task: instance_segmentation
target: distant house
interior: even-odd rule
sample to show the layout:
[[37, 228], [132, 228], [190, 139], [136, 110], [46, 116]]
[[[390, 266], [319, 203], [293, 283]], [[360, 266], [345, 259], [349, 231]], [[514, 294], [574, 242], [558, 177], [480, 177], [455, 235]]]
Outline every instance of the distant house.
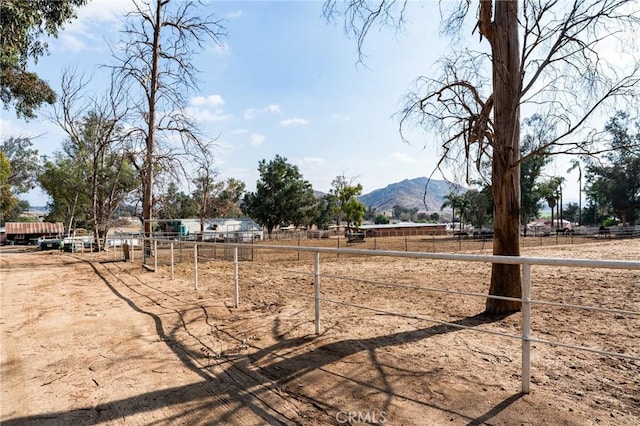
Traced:
[[381, 224], [361, 225], [358, 229], [359, 231], [364, 233], [367, 237], [382, 237], [405, 236], [442, 235], [446, 233], [446, 224], [419, 223], [405, 222], [399, 222], [401, 223], [389, 224]]
[[210, 241], [246, 242], [263, 239], [263, 228], [250, 218], [217, 218], [215, 219], [204, 219], [204, 230], [202, 233], [200, 219], [178, 219], [171, 221], [180, 231], [181, 235], [199, 240]]
[[64, 225], [60, 222], [53, 223], [49, 222], [6, 222], [5, 227], [6, 239], [9, 244], [37, 244], [38, 239], [61, 238], [64, 233]]

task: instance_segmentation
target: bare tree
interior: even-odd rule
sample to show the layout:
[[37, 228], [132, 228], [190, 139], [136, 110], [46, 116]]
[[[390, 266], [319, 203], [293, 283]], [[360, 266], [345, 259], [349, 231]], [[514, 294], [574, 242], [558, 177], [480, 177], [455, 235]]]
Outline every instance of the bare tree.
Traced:
[[[184, 153], [193, 152], [193, 146], [202, 148], [212, 142], [200, 134], [195, 124], [185, 112], [186, 102], [185, 96], [197, 89], [197, 70], [191, 60], [195, 51], [204, 50], [209, 42], [219, 43], [224, 31], [221, 21], [210, 16], [203, 16], [198, 2], [179, 0], [135, 0], [133, 11], [126, 16], [126, 23], [123, 31], [124, 39], [120, 50], [114, 53], [120, 75], [129, 85], [133, 103], [141, 124], [134, 130], [141, 144], [139, 167], [142, 178], [142, 216], [145, 234], [150, 236], [154, 201], [154, 176], [161, 161], [175, 162], [177, 148]], [[172, 138], [180, 140], [182, 147], [171, 146]]]
[[[520, 108], [531, 108], [551, 121], [557, 132], [555, 137], [528, 154], [596, 154], [605, 149], [599, 145], [594, 123], [598, 112], [617, 102], [631, 99], [637, 93], [640, 76], [640, 61], [629, 56], [626, 66], [618, 66], [606, 58], [606, 52], [624, 44], [633, 52], [640, 15], [632, 0], [575, 0], [568, 2], [553, 0], [512, 0], [506, 1], [478, 0], [477, 16], [470, 12], [472, 0], [460, 0], [443, 19], [443, 30], [450, 34], [460, 33], [467, 19], [475, 20], [474, 32], [489, 43], [488, 53], [466, 49], [442, 59], [442, 74], [439, 78], [419, 77], [416, 91], [408, 95], [406, 107], [400, 112], [400, 128], [415, 124], [440, 131], [443, 136], [441, 157], [438, 168], [450, 161], [464, 160], [468, 173], [482, 174], [487, 160], [491, 163], [491, 177], [494, 206], [494, 255], [519, 256], [520, 170]], [[344, 8], [335, 0], [325, 2], [325, 14], [332, 16], [343, 12], [348, 29], [358, 36], [358, 45], [376, 21], [397, 26], [405, 22], [409, 4], [406, 0], [379, 1], [349, 0]], [[493, 264], [489, 294], [514, 298], [521, 298], [520, 266]], [[486, 312], [490, 314], [510, 313], [520, 310], [520, 302], [487, 298]], [[490, 61], [491, 78], [484, 79], [484, 61]]]
[[[74, 201], [71, 205], [70, 229], [76, 208], [85, 208], [85, 216], [89, 218], [94, 236], [96, 246], [99, 251], [104, 247], [110, 226], [113, 213], [123, 201], [135, 188], [134, 171], [127, 158], [128, 138], [124, 128], [128, 112], [124, 93], [113, 78], [107, 91], [101, 96], [91, 94], [89, 90], [90, 80], [71, 69], [63, 71], [59, 102], [54, 106], [51, 118], [67, 135], [69, 139], [63, 145], [66, 155], [75, 165], [71, 174], [70, 190], [77, 191], [73, 196]], [[77, 206], [81, 192], [84, 200], [90, 200], [89, 205]]]

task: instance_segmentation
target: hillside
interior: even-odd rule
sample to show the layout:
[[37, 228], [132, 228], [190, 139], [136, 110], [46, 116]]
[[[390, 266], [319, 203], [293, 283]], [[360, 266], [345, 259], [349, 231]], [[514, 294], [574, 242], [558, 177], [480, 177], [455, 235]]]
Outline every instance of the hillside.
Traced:
[[[400, 182], [394, 183], [361, 196], [359, 200], [367, 206], [374, 208], [379, 212], [385, 212], [390, 213], [394, 205], [398, 205], [408, 208], [416, 208], [420, 211], [425, 211], [425, 206], [423, 200], [426, 185], [428, 181], [426, 177], [421, 177], [413, 179], [406, 179]], [[444, 201], [444, 197], [449, 194], [452, 190], [463, 191], [467, 189], [459, 185], [454, 185], [446, 181], [433, 179], [429, 181], [426, 200], [428, 211], [439, 211]]]

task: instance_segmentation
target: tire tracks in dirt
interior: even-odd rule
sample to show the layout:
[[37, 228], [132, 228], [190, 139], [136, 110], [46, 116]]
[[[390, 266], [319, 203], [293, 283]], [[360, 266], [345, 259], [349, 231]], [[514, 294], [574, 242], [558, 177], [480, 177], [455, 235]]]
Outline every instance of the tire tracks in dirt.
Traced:
[[[248, 369], [250, 363], [246, 357], [240, 355], [232, 362], [204, 341], [204, 336], [194, 328], [199, 322], [218, 332], [214, 337], [220, 339], [219, 330], [212, 326], [207, 310], [204, 306], [194, 304], [153, 287], [115, 263], [105, 263], [97, 264], [93, 261], [92, 267], [96, 273], [114, 294], [126, 302], [130, 308], [153, 319], [158, 336], [176, 355], [185, 367], [199, 375], [204, 380], [196, 385], [202, 390], [213, 395], [220, 395], [217, 399], [218, 403], [213, 410], [207, 413], [208, 418], [227, 418], [233, 410], [233, 406], [239, 402], [245, 407], [249, 407], [260, 420], [269, 424], [295, 425], [300, 417], [300, 410], [307, 411], [306, 403], [298, 400], [291, 401], [288, 393], [284, 394], [276, 387], [269, 385], [270, 380]], [[243, 416], [234, 416], [232, 424], [255, 424], [255, 418], [249, 421]], [[178, 304], [178, 308], [169, 306], [153, 297], [152, 292], [172, 300], [172, 304]], [[223, 334], [237, 341], [242, 341], [226, 329]], [[145, 292], [137, 290], [132, 281], [145, 288]], [[203, 310], [203, 314], [199, 316], [194, 314], [197, 309]], [[156, 309], [164, 311], [159, 313]]]

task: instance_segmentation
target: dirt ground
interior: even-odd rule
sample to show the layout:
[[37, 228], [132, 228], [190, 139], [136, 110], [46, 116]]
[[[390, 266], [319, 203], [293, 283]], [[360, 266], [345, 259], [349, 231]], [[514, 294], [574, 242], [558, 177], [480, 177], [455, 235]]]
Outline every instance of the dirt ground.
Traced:
[[[155, 274], [142, 268], [139, 261], [124, 263], [109, 255], [31, 252], [5, 246], [0, 253], [1, 317], [1, 357], [0, 422], [4, 425], [45, 424], [211, 425], [320, 424], [461, 425], [636, 425], [640, 423], [640, 362], [539, 343], [532, 343], [531, 394], [521, 394], [521, 341], [478, 331], [485, 330], [520, 335], [521, 314], [497, 320], [478, 315], [484, 308], [484, 298], [429, 292], [416, 286], [486, 293], [490, 265], [448, 261], [321, 255], [321, 282], [323, 301], [319, 336], [314, 334], [313, 263], [309, 255], [273, 260], [266, 256], [240, 264], [240, 307], [234, 308], [233, 265], [220, 259], [200, 263], [196, 291], [192, 264], [179, 264], [172, 281], [170, 268], [163, 264]], [[620, 309], [629, 313], [606, 313], [535, 304], [532, 312], [532, 337], [640, 357], [640, 271], [533, 266], [532, 271], [533, 299]], [[629, 240], [525, 248], [523, 256], [640, 260], [640, 241]], [[452, 322], [474, 328], [466, 331], [423, 319]]]

